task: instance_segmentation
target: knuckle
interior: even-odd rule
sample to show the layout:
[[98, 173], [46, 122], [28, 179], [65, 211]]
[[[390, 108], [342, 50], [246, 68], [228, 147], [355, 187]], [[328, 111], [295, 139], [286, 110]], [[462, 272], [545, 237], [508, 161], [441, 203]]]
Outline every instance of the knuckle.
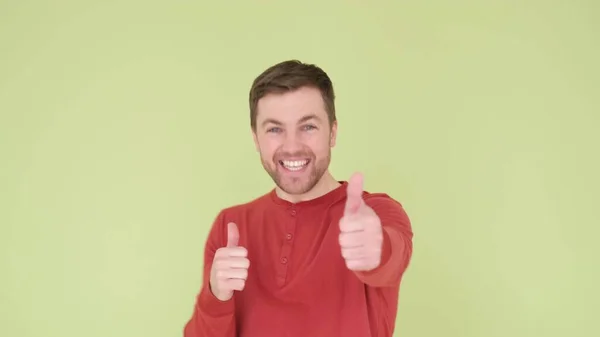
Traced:
[[213, 269], [217, 270], [222, 269], [223, 261], [219, 259], [220, 260], [215, 260], [213, 263]]
[[228, 269], [229, 265], [229, 261], [226, 259], [220, 259], [216, 265], [218, 270], [224, 270]]
[[346, 260], [346, 266], [350, 269], [352, 270], [356, 268], [356, 262], [352, 261]]

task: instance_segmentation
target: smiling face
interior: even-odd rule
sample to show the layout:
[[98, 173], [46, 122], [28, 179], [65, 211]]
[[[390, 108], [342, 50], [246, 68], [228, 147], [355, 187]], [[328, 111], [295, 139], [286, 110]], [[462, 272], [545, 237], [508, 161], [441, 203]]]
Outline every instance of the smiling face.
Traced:
[[271, 93], [261, 98], [257, 105], [256, 128], [253, 133], [255, 143], [260, 155], [263, 167], [281, 190], [290, 195], [300, 195], [308, 193], [317, 185], [328, 170], [331, 157], [331, 149], [335, 144], [337, 129], [337, 121], [330, 125], [321, 92], [317, 89], [312, 87], [302, 87], [296, 90], [279, 93]]

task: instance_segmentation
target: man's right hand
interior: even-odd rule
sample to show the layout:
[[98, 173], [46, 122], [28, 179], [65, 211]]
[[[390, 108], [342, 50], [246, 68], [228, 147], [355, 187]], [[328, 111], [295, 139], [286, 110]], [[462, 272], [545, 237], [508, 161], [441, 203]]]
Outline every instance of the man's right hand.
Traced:
[[227, 233], [227, 246], [217, 250], [214, 257], [210, 277], [210, 290], [219, 300], [224, 301], [231, 299], [234, 290], [241, 291], [245, 286], [245, 282], [247, 278], [249, 265], [250, 263], [247, 257], [247, 252], [246, 248], [238, 246], [239, 240], [239, 231], [236, 223], [229, 223]]

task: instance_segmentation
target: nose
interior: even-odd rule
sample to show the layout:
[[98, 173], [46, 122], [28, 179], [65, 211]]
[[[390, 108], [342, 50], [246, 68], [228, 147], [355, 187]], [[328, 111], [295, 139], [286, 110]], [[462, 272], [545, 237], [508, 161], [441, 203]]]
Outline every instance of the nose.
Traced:
[[289, 153], [294, 153], [301, 150], [302, 149], [302, 145], [298, 133], [294, 131], [289, 131], [285, 133], [284, 142], [283, 140], [282, 150]]

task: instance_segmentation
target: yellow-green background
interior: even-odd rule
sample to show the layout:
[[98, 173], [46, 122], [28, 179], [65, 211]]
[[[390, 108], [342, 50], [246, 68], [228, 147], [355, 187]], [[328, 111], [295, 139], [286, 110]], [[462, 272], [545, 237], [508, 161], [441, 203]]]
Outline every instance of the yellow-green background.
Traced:
[[252, 146], [246, 96], [253, 77], [270, 65], [291, 57], [319, 64], [332, 76], [338, 94], [339, 142], [333, 153], [332, 171], [339, 180], [359, 169], [365, 172], [368, 191], [384, 191], [403, 202], [413, 221], [416, 251], [402, 288], [396, 336], [492, 337], [539, 336], [599, 336], [599, 227], [600, 122], [600, 4], [596, 1], [347, 1], [17, 1], [1, 0], [0, 9], [0, 337], [180, 336], [199, 288], [204, 239], [215, 215], [221, 208], [250, 200], [273, 187]]

